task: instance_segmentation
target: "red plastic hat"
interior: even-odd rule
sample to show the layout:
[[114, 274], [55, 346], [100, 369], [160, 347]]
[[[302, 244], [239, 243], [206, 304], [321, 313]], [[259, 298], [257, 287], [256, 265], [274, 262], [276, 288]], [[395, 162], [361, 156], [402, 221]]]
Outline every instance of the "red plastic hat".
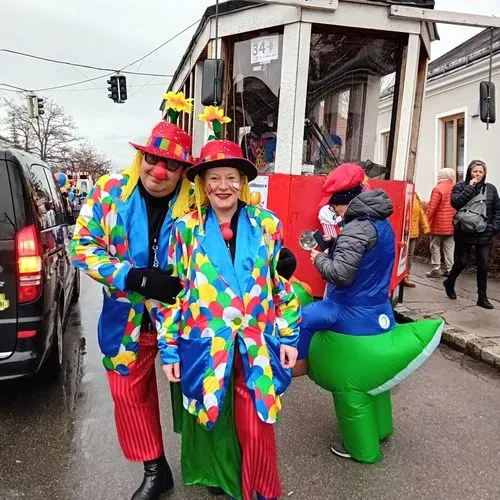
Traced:
[[333, 170], [327, 177], [323, 185], [322, 191], [323, 197], [321, 198], [320, 207], [327, 205], [333, 194], [349, 190], [363, 184], [365, 177], [365, 172], [359, 165], [352, 163], [344, 163]]
[[176, 125], [167, 123], [161, 120], [153, 129], [146, 145], [145, 146], [129, 142], [132, 146], [141, 151], [153, 154], [157, 156], [173, 160], [183, 163], [189, 166], [193, 164], [191, 155], [192, 139], [190, 135]]
[[211, 168], [226, 166], [236, 168], [242, 172], [247, 178], [250, 181], [256, 178], [258, 173], [257, 169], [253, 163], [244, 157], [243, 152], [240, 146], [232, 141], [224, 140], [210, 140], [205, 144], [201, 150], [199, 159], [195, 165], [187, 170], [186, 176], [192, 183], [196, 176]]

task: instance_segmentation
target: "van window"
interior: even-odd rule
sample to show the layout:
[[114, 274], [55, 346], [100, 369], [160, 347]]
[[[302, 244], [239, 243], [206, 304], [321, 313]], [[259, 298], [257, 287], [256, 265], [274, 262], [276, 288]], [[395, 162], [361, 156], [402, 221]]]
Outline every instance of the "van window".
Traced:
[[64, 203], [60, 189], [57, 185], [54, 177], [52, 173], [48, 168], [44, 168], [45, 174], [47, 178], [50, 189], [54, 207], [56, 222], [57, 226], [66, 223], [66, 216], [64, 207]]
[[44, 229], [52, 227], [56, 225], [56, 206], [50, 190], [50, 186], [45, 173], [45, 168], [39, 165], [32, 165], [28, 167], [30, 189], [36, 206], [37, 214], [41, 228]]
[[7, 166], [5, 163], [1, 162], [0, 165], [0, 240], [13, 240], [15, 237], [15, 217], [13, 208], [11, 191]]

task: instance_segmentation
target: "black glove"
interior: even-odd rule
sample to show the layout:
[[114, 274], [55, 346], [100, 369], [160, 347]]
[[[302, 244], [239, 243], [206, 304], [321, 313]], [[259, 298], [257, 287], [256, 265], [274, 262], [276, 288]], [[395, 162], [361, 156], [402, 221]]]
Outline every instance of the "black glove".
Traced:
[[126, 289], [134, 291], [139, 293], [147, 298], [158, 300], [170, 304], [175, 303], [175, 298], [183, 288], [178, 277], [171, 277], [172, 271], [162, 271], [158, 269], [132, 268], [129, 272], [126, 279]]
[[291, 278], [297, 267], [297, 262], [295, 256], [288, 248], [282, 247], [279, 256], [277, 266], [277, 270], [278, 274], [287, 280]]

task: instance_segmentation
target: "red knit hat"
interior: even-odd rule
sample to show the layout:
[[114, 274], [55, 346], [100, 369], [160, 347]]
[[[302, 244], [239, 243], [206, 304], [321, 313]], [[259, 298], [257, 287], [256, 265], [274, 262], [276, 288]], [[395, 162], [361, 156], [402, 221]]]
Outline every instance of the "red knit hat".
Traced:
[[144, 152], [150, 153], [163, 158], [174, 160], [189, 166], [193, 164], [191, 155], [192, 137], [176, 125], [167, 123], [161, 120], [153, 129], [146, 145], [140, 145], [130, 142], [132, 146]]
[[321, 198], [320, 207], [328, 205], [333, 195], [337, 194], [340, 195], [337, 204], [343, 204], [341, 200], [345, 200], [347, 204], [351, 199], [360, 194], [365, 177], [365, 172], [359, 165], [352, 163], [344, 163], [333, 170], [327, 177], [323, 185], [322, 191], [323, 197]]

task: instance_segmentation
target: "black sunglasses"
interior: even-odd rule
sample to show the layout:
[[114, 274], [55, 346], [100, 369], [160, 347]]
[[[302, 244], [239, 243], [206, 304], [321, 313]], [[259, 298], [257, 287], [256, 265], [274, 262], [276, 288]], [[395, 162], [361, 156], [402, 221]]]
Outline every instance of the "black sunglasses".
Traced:
[[184, 167], [184, 164], [181, 163], [174, 160], [169, 159], [162, 157], [157, 156], [153, 154], [145, 152], [144, 154], [144, 158], [147, 163], [151, 165], [155, 165], [160, 161], [165, 164], [168, 171], [175, 172]]

